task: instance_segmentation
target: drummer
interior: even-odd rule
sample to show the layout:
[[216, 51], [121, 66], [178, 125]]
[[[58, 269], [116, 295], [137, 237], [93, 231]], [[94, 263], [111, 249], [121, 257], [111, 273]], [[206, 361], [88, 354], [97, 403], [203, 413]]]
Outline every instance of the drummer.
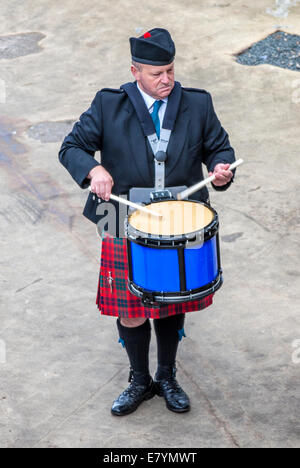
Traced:
[[[221, 125], [214, 110], [211, 95], [203, 89], [185, 88], [175, 84], [175, 45], [168, 31], [159, 27], [148, 31], [139, 37], [130, 37], [130, 45], [132, 62], [131, 69], [135, 84], [152, 118], [154, 130], [159, 138], [166, 111], [176, 86], [180, 93], [180, 102], [174, 116], [175, 124], [169, 142], [165, 167], [165, 186], [190, 186], [203, 179], [202, 164], [206, 166], [210, 175], [215, 173], [214, 189], [221, 191], [228, 189], [233, 180], [233, 173], [227, 168], [235, 161], [234, 151], [230, 144], [228, 135]], [[108, 201], [112, 191], [116, 194], [127, 194], [132, 187], [154, 187], [154, 160], [152, 151], [143, 133], [135, 110], [124, 89], [107, 89], [98, 92], [87, 111], [83, 113], [70, 134], [65, 138], [59, 153], [59, 159], [81, 188], [91, 187], [91, 191], [103, 200]], [[112, 315], [118, 316], [117, 325], [120, 339], [128, 355], [131, 371], [131, 381], [129, 386], [113, 403], [111, 410], [113, 415], [122, 416], [135, 411], [141, 402], [158, 394], [165, 398], [167, 409], [176, 412], [187, 412], [190, 408], [189, 397], [176, 380], [176, 359], [178, 344], [184, 334], [185, 313], [176, 313], [165, 318], [157, 318], [153, 320], [157, 343], [158, 365], [154, 380], [149, 373], [149, 350], [151, 327], [147, 312], [142, 309], [139, 317], [131, 318], [131, 311], [121, 316], [116, 305]], [[92, 222], [97, 222], [96, 203], [90, 195], [84, 213]], [[210, 202], [206, 186], [192, 197], [197, 200]], [[93, 158], [97, 150], [101, 150], [101, 165]]]

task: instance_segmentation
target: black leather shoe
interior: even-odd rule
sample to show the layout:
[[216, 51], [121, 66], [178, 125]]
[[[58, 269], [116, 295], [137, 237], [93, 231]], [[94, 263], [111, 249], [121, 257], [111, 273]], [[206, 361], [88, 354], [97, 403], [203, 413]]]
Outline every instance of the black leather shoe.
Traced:
[[131, 371], [129, 378], [130, 384], [128, 388], [120, 394], [118, 398], [114, 401], [111, 409], [111, 413], [117, 416], [121, 416], [129, 414], [135, 411], [142, 402], [146, 400], [150, 399], [156, 395], [154, 383], [152, 378], [150, 376], [150, 381], [148, 385], [144, 385], [136, 382], [133, 374]]
[[182, 412], [186, 412], [190, 410], [190, 403], [188, 395], [185, 393], [178, 383], [175, 377], [176, 375], [176, 369], [174, 368], [170, 376], [164, 379], [154, 381], [155, 388], [156, 390], [156, 394], [165, 398], [167, 408], [172, 411], [180, 413]]

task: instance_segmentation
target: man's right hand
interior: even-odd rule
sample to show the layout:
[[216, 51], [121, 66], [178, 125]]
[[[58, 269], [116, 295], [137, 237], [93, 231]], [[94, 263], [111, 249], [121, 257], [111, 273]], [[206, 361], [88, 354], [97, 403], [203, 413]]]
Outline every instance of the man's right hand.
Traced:
[[88, 177], [91, 181], [90, 185], [91, 191], [96, 194], [100, 198], [106, 201], [108, 201], [110, 197], [111, 192], [114, 182], [110, 174], [105, 170], [103, 166], [100, 165], [95, 167], [89, 172]]

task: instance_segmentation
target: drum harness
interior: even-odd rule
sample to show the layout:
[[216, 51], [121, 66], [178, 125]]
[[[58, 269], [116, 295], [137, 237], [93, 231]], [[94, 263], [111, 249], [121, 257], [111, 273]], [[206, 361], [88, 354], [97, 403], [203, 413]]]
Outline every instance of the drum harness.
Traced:
[[165, 188], [165, 162], [167, 158], [167, 149], [172, 131], [174, 127], [179, 108], [181, 97], [181, 86], [179, 82], [175, 82], [174, 88], [168, 98], [168, 102], [160, 134], [160, 139], [157, 137], [151, 116], [145, 104], [144, 100], [135, 83], [130, 82], [120, 86], [127, 94], [135, 110], [143, 131], [144, 135], [148, 140], [154, 156], [155, 172], [155, 185], [154, 189], [144, 188], [134, 188], [130, 190], [130, 200], [142, 202], [151, 201], [160, 201], [166, 199], [171, 199], [187, 186]]

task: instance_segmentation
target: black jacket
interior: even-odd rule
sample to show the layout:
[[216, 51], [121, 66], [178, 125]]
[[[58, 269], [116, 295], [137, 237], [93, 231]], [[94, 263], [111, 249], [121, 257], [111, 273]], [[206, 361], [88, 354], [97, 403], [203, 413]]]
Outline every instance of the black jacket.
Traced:
[[[125, 91], [121, 89], [102, 89], [96, 95], [89, 109], [81, 115], [80, 120], [76, 122], [71, 133], [64, 140], [59, 153], [59, 160], [69, 172], [81, 188], [87, 188], [90, 182], [87, 176], [91, 169], [99, 164], [94, 157], [96, 151], [101, 150], [101, 164], [111, 175], [114, 181], [113, 194], [127, 194], [131, 187], [154, 187], [154, 165], [153, 154], [146, 138], [143, 133], [134, 108]], [[188, 88], [181, 88], [181, 97], [179, 109], [167, 151], [168, 156], [165, 164], [166, 186], [192, 185], [203, 179], [202, 162], [207, 166], [208, 171], [212, 171], [217, 163], [231, 163], [235, 161], [234, 151], [229, 142], [228, 135], [221, 125], [215, 113], [210, 94], [204, 90]], [[98, 221], [96, 214], [97, 203], [90, 192], [84, 211], [84, 215], [94, 222]], [[193, 199], [207, 201], [208, 197], [208, 191], [206, 187], [193, 195]], [[222, 187], [213, 186], [217, 190], [225, 190], [230, 186], [231, 182]]]

